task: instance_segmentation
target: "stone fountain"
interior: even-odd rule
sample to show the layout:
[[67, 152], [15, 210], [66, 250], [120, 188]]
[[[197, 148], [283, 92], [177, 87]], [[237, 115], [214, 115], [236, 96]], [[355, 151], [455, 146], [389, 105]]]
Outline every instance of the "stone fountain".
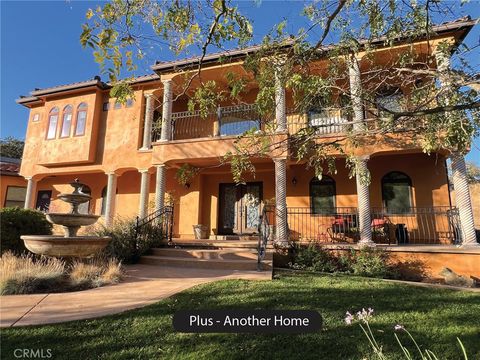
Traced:
[[34, 253], [44, 255], [58, 257], [90, 257], [99, 252], [106, 247], [111, 238], [106, 236], [105, 237], [93, 236], [78, 236], [77, 233], [80, 227], [94, 224], [100, 216], [89, 214], [79, 214], [78, 209], [79, 205], [90, 200], [91, 196], [82, 192], [84, 184], [80, 183], [79, 179], [75, 179], [70, 185], [75, 189], [72, 193], [62, 193], [57, 197], [67, 203], [71, 204], [71, 213], [47, 213], [46, 218], [50, 223], [60, 225], [64, 228], [65, 236], [55, 235], [25, 235], [21, 236], [27, 249]]

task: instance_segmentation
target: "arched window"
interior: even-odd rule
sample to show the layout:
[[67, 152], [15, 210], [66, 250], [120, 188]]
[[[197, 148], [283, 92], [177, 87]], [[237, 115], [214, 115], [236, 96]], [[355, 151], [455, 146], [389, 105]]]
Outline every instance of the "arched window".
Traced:
[[70, 136], [72, 120], [72, 107], [71, 105], [67, 105], [63, 110], [63, 116], [60, 137], [65, 138], [63, 137], [68, 137]]
[[409, 176], [401, 172], [395, 171], [386, 174], [382, 179], [382, 197], [384, 206], [388, 213], [409, 213], [412, 206], [411, 193], [412, 182]]
[[105, 215], [106, 207], [107, 188], [107, 186], [105, 186], [102, 191], [101, 195], [102, 199], [101, 206], [101, 215]]
[[76, 126], [75, 129], [75, 136], [80, 136], [85, 134], [86, 123], [87, 115], [87, 108], [88, 108], [86, 103], [82, 102], [77, 108]]
[[[78, 208], [79, 213], [83, 214], [87, 214], [89, 213], [90, 205], [90, 201], [89, 201], [79, 205]], [[86, 185], [84, 185], [81, 189], [80, 191], [85, 194], [90, 195], [91, 195], [91, 189]]]
[[47, 132], [47, 139], [52, 139], [56, 138], [56, 131], [57, 127], [59, 110], [58, 107], [55, 107], [50, 110], [49, 114], [49, 118]]
[[402, 90], [399, 88], [389, 88], [381, 91], [377, 94], [376, 99], [376, 103], [381, 115], [383, 109], [385, 109], [394, 112], [400, 112], [404, 110], [404, 96]]
[[309, 185], [310, 201], [311, 210], [313, 214], [331, 213], [335, 212], [335, 204], [336, 190], [335, 181], [331, 177], [327, 176], [323, 176], [321, 180], [316, 177], [311, 180]]

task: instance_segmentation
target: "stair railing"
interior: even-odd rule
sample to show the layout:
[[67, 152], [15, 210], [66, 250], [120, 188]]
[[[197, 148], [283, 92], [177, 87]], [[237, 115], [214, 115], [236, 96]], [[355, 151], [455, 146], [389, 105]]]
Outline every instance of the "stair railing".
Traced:
[[163, 240], [167, 240], [168, 244], [172, 242], [174, 217], [174, 208], [172, 204], [171, 206], [165, 206], [153, 212], [142, 218], [137, 216], [134, 228], [135, 241], [137, 248], [142, 248], [155, 246], [160, 244]]
[[268, 212], [268, 207], [264, 205], [262, 208], [261, 214], [259, 218], [258, 229], [258, 240], [257, 249], [258, 253], [257, 262], [257, 271], [263, 271], [263, 261], [265, 257], [267, 249], [268, 241], [270, 237], [270, 232], [271, 230], [269, 225]]

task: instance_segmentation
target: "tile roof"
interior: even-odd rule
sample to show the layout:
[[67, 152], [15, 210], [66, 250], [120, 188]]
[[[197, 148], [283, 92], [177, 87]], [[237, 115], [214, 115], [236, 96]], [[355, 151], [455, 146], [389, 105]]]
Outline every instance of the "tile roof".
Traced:
[[21, 160], [19, 159], [10, 158], [6, 157], [1, 157], [0, 160], [0, 174], [5, 175], [18, 175], [18, 174], [20, 170]]

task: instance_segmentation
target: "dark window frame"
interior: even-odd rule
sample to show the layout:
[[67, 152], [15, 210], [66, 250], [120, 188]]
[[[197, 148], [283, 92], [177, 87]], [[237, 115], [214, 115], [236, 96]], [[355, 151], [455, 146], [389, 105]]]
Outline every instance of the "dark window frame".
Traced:
[[[88, 115], [88, 104], [84, 102], [81, 102], [77, 107], [75, 122], [74, 136], [84, 136], [86, 132], [87, 119]], [[79, 117], [81, 113], [84, 113], [85, 115], [84, 125], [82, 133], [79, 133], [78, 131]]]
[[[58, 127], [59, 117], [60, 112], [58, 106], [54, 106], [49, 112], [48, 117], [47, 129], [46, 134], [45, 136], [46, 140], [53, 140], [57, 138]], [[49, 137], [50, 130], [51, 126], [51, 122], [53, 117], [56, 117], [55, 131], [53, 135], [53, 137]]]
[[[412, 187], [413, 187], [411, 177], [407, 174], [403, 172], [399, 171], [389, 171], [382, 177], [381, 181], [382, 203], [383, 207], [387, 213], [393, 214], [394, 213], [406, 213], [410, 212], [413, 206]], [[404, 184], [408, 186], [408, 199], [409, 205], [403, 209], [389, 209], [387, 202], [387, 196], [385, 185], [387, 184]], [[392, 177], [393, 175], [400, 176], [400, 178], [396, 178]]]
[[8, 197], [8, 192], [10, 188], [14, 188], [25, 189], [25, 195], [26, 197], [26, 193], [27, 187], [25, 186], [7, 185], [3, 207], [14, 207], [12, 206], [7, 206], [7, 201], [12, 201], [21, 203], [19, 207], [23, 207], [25, 204], [25, 200], [24, 198], [23, 202], [14, 200], [9, 200]]
[[[335, 180], [331, 177], [323, 174], [321, 181], [316, 177], [312, 178], [309, 183], [309, 190], [310, 210], [313, 215], [321, 215], [334, 213], [336, 208], [336, 198], [337, 194], [336, 189], [336, 184]], [[331, 196], [333, 201], [333, 205], [331, 209], [325, 209], [329, 211], [319, 211], [315, 208], [314, 195], [313, 190], [314, 186], [333, 186], [333, 194], [329, 196]]]
[[[59, 138], [67, 138], [71, 136], [73, 121], [73, 106], [69, 104], [63, 108], [62, 115], [62, 120], [60, 128], [60, 133]], [[67, 135], [63, 135], [64, 128], [65, 124], [65, 119], [67, 115], [70, 115], [70, 123]]]

